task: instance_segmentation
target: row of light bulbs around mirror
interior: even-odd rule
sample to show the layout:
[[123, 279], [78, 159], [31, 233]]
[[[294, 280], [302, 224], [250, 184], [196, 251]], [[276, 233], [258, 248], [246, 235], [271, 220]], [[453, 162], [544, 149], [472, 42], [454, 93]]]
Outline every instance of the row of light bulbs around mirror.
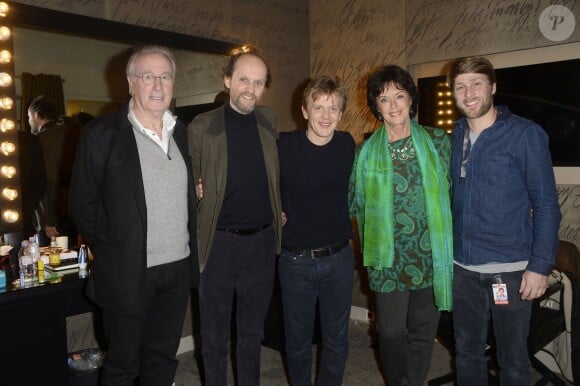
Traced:
[[449, 134], [451, 131], [451, 129], [455, 121], [455, 114], [454, 110], [450, 108], [453, 104], [452, 93], [449, 89], [449, 85], [445, 82], [446, 83], [439, 83], [438, 85], [440, 90], [443, 90], [437, 92], [437, 96], [439, 109], [437, 112], [438, 117], [437, 124], [440, 127], [444, 128]]
[[[19, 193], [17, 189], [4, 184], [1, 188], [1, 197], [9, 201], [17, 200]], [[0, 154], [4, 156], [12, 156], [16, 150], [16, 144], [9, 140], [0, 141]], [[0, 175], [9, 180], [15, 177], [17, 170], [16, 166], [8, 164], [4, 164], [0, 166]], [[2, 211], [2, 219], [8, 223], [16, 223], [19, 219], [19, 212], [14, 209], [6, 209]], [[0, 119], [0, 133], [7, 133], [15, 130], [15, 121], [9, 118], [4, 117]], [[5, 111], [11, 111], [14, 106], [14, 101], [12, 97], [4, 95], [0, 97], [0, 112]], [[13, 76], [6, 72], [0, 72], [0, 90], [7, 89], [11, 87], [13, 83]], [[5, 42], [12, 38], [12, 31], [8, 26], [0, 25], [0, 42]], [[12, 54], [7, 48], [0, 51], [0, 64], [9, 64], [12, 60]], [[5, 18], [9, 11], [9, 6], [6, 2], [0, 1], [0, 17]], [[16, 134], [11, 137], [16, 138]], [[4, 94], [1, 90], [0, 94]]]

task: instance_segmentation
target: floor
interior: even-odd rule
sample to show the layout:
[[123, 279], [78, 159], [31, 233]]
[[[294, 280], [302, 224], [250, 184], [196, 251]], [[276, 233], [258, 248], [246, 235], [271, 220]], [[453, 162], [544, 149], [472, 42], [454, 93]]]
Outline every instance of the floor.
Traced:
[[[349, 386], [366, 385], [384, 385], [385, 383], [379, 369], [377, 351], [371, 347], [372, 339], [369, 324], [351, 320], [349, 334], [350, 350], [345, 372], [343, 384]], [[277, 351], [263, 346], [261, 365], [261, 385], [268, 386], [288, 385], [281, 354]], [[201, 385], [198, 365], [193, 352], [183, 353], [178, 358], [180, 362], [175, 380], [175, 386], [182, 386]], [[428, 380], [448, 373], [451, 368], [451, 357], [448, 351], [436, 341], [432, 358]], [[234, 385], [230, 366], [228, 385]], [[538, 375], [534, 373], [533, 378], [537, 379]]]

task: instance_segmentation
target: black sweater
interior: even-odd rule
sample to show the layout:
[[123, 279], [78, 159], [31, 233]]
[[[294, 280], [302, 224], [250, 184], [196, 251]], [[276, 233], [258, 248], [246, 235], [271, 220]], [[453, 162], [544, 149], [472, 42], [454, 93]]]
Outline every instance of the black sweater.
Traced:
[[318, 146], [308, 141], [305, 129], [288, 133], [281, 133], [278, 143], [280, 164], [281, 186], [283, 209], [289, 219], [283, 229], [282, 246], [309, 249], [330, 245], [347, 240], [352, 236], [352, 227], [348, 212], [348, 186], [355, 153], [355, 144], [351, 135], [347, 132], [336, 131], [330, 142], [322, 146]]

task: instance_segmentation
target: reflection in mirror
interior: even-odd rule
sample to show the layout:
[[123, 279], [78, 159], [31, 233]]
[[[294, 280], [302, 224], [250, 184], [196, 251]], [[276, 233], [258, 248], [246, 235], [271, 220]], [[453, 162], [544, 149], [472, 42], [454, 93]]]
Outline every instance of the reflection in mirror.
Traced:
[[[30, 100], [37, 95], [31, 95], [24, 100], [22, 88], [23, 74], [49, 74], [61, 76], [64, 98], [62, 112], [68, 116], [83, 112], [96, 116], [115, 110], [128, 99], [128, 92], [125, 68], [131, 46], [147, 44], [161, 44], [172, 49], [176, 57], [177, 69], [173, 108], [178, 116], [184, 123], [188, 123], [193, 114], [212, 108], [217, 95], [224, 89], [220, 72], [230, 51], [237, 45], [218, 41], [73, 14], [11, 2], [11, 21], [14, 26], [14, 62], [16, 78], [16, 113], [19, 120], [16, 125], [22, 130], [30, 130], [26, 114]], [[74, 151], [74, 148], [66, 148], [64, 152]]]
[[[124, 76], [126, 64], [132, 45], [124, 43], [107, 41], [25, 28], [14, 28], [15, 64], [15, 71], [17, 75], [16, 90], [17, 96], [22, 96], [21, 75], [25, 73], [59, 75], [63, 83], [65, 114], [71, 116], [79, 112], [86, 112], [96, 116], [115, 110], [127, 99], [128, 93], [127, 82]], [[218, 69], [223, 67], [227, 58], [225, 55], [208, 54], [181, 50], [173, 50], [177, 66], [176, 82], [174, 90], [175, 108], [202, 104], [213, 103], [217, 94], [223, 90], [223, 81]], [[27, 108], [26, 101], [22, 101], [25, 105], [18, 108]]]

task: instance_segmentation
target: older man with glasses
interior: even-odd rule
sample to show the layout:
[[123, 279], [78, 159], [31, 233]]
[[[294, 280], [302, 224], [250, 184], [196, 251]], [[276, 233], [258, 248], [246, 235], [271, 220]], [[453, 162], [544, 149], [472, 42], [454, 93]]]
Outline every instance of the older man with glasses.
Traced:
[[134, 385], [134, 379], [139, 378], [139, 385], [171, 385], [177, 367], [176, 352], [178, 347], [191, 285], [197, 283], [199, 277], [195, 228], [196, 220], [194, 188], [187, 147], [187, 131], [168, 110], [173, 94], [175, 63], [171, 52], [164, 47], [148, 46], [134, 52], [127, 65], [127, 76], [131, 98], [128, 104], [118, 112], [92, 121], [83, 129], [73, 170], [70, 195], [70, 214], [95, 256], [95, 263], [88, 282], [88, 294], [103, 310], [105, 333], [108, 343], [108, 354], [104, 364], [103, 385]]

